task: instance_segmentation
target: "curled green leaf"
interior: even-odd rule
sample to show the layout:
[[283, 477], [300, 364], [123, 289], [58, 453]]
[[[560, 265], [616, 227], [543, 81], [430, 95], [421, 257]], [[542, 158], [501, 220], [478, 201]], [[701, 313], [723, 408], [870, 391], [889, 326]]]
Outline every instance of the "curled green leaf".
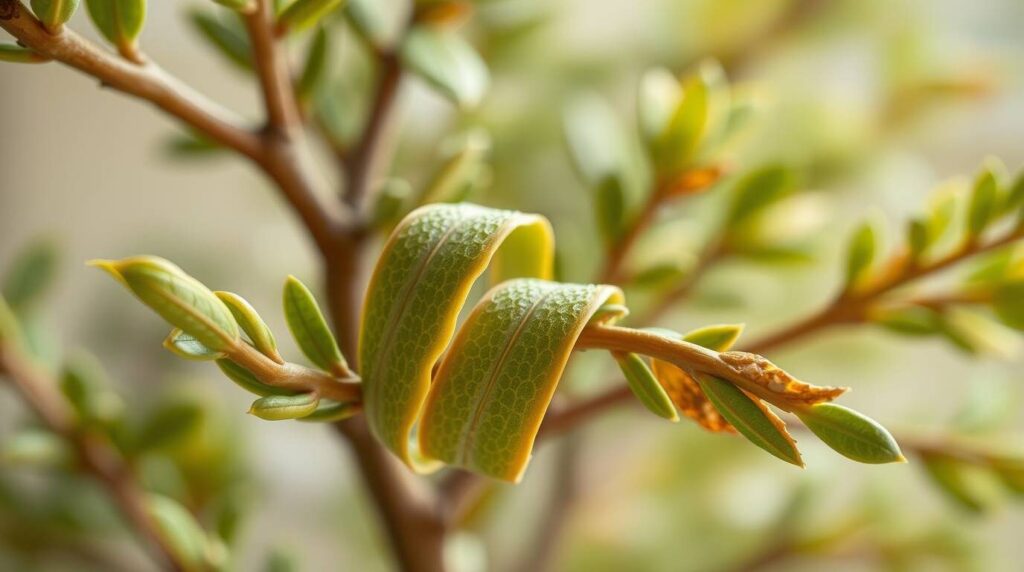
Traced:
[[765, 406], [728, 381], [698, 372], [694, 377], [703, 392], [722, 416], [741, 434], [754, 444], [776, 457], [799, 467], [803, 467], [803, 461], [792, 437], [785, 428], [784, 423]]
[[346, 361], [313, 295], [305, 285], [293, 276], [289, 276], [284, 286], [284, 311], [289, 328], [300, 348], [310, 361], [322, 369], [341, 377], [347, 376], [349, 372]]
[[668, 394], [640, 356], [634, 353], [621, 353], [615, 352], [613, 356], [620, 368], [632, 392], [647, 409], [656, 415], [674, 422], [679, 419], [676, 409]]
[[249, 413], [262, 419], [273, 421], [305, 418], [314, 413], [317, 409], [320, 399], [316, 393], [305, 393], [287, 396], [281, 395], [274, 395], [260, 398], [252, 403]]
[[813, 433], [827, 445], [839, 453], [855, 461], [872, 464], [879, 464], [905, 461], [898, 444], [889, 432], [875, 421], [851, 409], [831, 403], [821, 403], [793, 411]]
[[214, 294], [225, 304], [242, 330], [252, 342], [254, 347], [263, 354], [280, 364], [284, 363], [277, 349], [276, 341], [270, 329], [257, 312], [243, 297], [230, 292], [218, 291]]
[[225, 357], [224, 353], [211, 350], [194, 337], [186, 333], [176, 328], [164, 339], [163, 346], [176, 355], [185, 359], [200, 361], [207, 361], [219, 359]]
[[226, 305], [204, 285], [167, 260], [152, 256], [136, 256], [117, 261], [95, 260], [88, 263], [108, 272], [125, 286], [145, 304], [170, 323], [191, 336], [211, 350], [222, 351], [231, 348], [239, 339], [238, 325]]

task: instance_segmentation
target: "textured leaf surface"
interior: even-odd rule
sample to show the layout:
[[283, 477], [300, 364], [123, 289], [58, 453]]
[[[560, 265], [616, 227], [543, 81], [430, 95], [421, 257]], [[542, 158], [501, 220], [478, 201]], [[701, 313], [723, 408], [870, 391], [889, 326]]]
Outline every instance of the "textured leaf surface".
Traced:
[[[538, 216], [462, 204], [425, 206], [413, 212], [395, 229], [376, 267], [365, 304], [360, 339], [360, 361], [366, 416], [375, 435], [410, 465], [425, 471], [431, 464], [409, 445], [414, 426], [422, 414], [418, 442], [427, 458], [464, 466], [502, 479], [516, 480], [526, 465], [536, 432], [576, 339], [593, 314], [606, 302], [621, 303], [621, 292], [610, 287], [548, 283], [542, 279], [551, 275], [553, 256], [551, 230], [546, 220]], [[473, 310], [443, 361], [432, 386], [431, 371], [454, 335], [457, 316], [467, 299], [470, 287], [490, 264], [491, 282], [498, 283]], [[523, 277], [535, 280], [504, 280]]]

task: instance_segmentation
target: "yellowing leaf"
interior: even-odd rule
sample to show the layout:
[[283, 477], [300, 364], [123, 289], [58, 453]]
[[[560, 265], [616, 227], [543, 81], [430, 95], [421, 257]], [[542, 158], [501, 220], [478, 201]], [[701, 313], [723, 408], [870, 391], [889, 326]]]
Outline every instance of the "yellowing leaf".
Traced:
[[686, 372], [677, 366], [661, 360], [652, 360], [652, 368], [656, 377], [663, 386], [675, 405], [682, 414], [696, 422], [702, 427], [713, 432], [735, 432], [735, 430], [709, 401], [694, 379]]

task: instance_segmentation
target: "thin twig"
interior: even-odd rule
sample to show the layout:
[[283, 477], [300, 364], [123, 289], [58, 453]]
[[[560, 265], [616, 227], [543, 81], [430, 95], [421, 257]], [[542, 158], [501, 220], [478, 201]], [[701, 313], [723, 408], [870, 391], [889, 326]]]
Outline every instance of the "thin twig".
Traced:
[[175, 552], [158, 531], [145, 507], [144, 492], [132, 471], [119, 452], [100, 436], [77, 429], [73, 413], [63, 396], [56, 391], [56, 382], [37, 366], [10, 341], [0, 342], [0, 374], [6, 375], [25, 401], [48, 427], [71, 446], [84, 470], [104, 487], [160, 566], [172, 570], [181, 570], [186, 567], [177, 559]]
[[[988, 242], [968, 242], [953, 252], [927, 264], [921, 265], [909, 263], [904, 257], [899, 256], [889, 263], [889, 270], [876, 281], [860, 291], [843, 294], [817, 313], [748, 344], [742, 349], [757, 354], [763, 354], [839, 325], [863, 322], [871, 305], [887, 294], [898, 288], [946, 269], [973, 256], [1001, 248], [1024, 238], [1024, 228], [1018, 228], [998, 239]], [[549, 412], [541, 428], [540, 437], [549, 437], [566, 432], [616, 407], [632, 400], [632, 393], [626, 384], [618, 384], [566, 408]]]
[[273, 13], [268, 0], [256, 0], [252, 11], [244, 15], [243, 19], [251, 41], [256, 74], [259, 79], [267, 113], [268, 127], [289, 138], [301, 125], [301, 119], [285, 55], [277, 43], [272, 27], [272, 19]]

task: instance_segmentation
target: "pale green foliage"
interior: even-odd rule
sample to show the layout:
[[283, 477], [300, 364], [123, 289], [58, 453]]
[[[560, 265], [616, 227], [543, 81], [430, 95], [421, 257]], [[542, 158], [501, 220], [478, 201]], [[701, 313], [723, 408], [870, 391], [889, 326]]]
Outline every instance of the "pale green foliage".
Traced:
[[451, 32], [424, 27], [419, 27], [410, 32], [402, 47], [402, 59], [408, 69], [419, 76], [442, 94], [459, 106], [465, 108], [473, 108], [481, 102], [489, 83], [489, 74], [485, 64], [472, 46], [461, 37]]
[[134, 48], [137, 39], [142, 30], [146, 13], [146, 0], [86, 0], [89, 15], [96, 27], [106, 39], [120, 49]]

